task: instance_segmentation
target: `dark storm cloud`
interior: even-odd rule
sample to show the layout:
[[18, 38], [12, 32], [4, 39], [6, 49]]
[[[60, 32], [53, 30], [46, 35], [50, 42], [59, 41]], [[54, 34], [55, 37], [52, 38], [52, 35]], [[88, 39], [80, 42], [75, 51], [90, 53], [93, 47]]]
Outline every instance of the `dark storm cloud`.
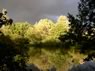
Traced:
[[9, 16], [10, 16], [16, 21], [26, 21], [33, 22], [37, 21], [42, 18], [45, 18], [56, 19], [57, 16], [61, 15], [65, 15], [69, 12], [75, 14], [77, 13], [77, 2], [80, 0], [0, 0], [0, 11], [2, 8], [6, 8], [8, 10], [9, 14]]

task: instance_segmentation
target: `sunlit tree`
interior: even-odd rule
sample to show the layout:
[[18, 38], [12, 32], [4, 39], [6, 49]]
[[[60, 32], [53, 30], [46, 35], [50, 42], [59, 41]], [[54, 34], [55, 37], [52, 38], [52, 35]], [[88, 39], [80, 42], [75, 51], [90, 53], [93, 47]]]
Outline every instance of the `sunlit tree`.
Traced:
[[49, 33], [50, 35], [50, 31], [54, 26], [55, 24], [50, 20], [46, 19], [42, 19], [37, 23], [32, 26], [34, 27], [29, 28], [28, 31], [31, 29], [30, 33], [31, 32], [29, 35], [32, 40], [39, 43], [43, 41], [41, 40], [44, 40], [47, 36], [48, 38]]
[[65, 16], [60, 16], [55, 24], [55, 26], [50, 30], [50, 34], [49, 37], [46, 38], [49, 40], [53, 40], [51, 41], [56, 40], [58, 40], [58, 37], [61, 35], [67, 34], [66, 33], [69, 29], [69, 24], [70, 24], [67, 17]]
[[17, 23], [16, 23], [12, 25], [7, 25], [2, 27], [1, 30], [4, 34], [9, 36], [13, 39], [20, 37], [18, 38], [23, 37], [25, 37], [26, 30], [29, 28], [30, 24], [26, 22], [19, 22]]

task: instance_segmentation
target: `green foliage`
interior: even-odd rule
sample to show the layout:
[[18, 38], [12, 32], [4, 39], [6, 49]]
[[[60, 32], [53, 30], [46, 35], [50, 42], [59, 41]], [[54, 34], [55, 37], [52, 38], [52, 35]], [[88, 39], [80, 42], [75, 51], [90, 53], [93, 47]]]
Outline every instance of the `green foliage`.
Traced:
[[3, 26], [1, 29], [1, 30], [4, 34], [5, 35], [12, 37], [11, 38], [11, 39], [15, 39], [19, 37], [20, 38], [21, 37], [25, 37], [26, 30], [27, 30], [30, 25], [30, 23], [29, 25], [26, 21], [25, 23], [16, 23], [11, 25]]
[[33, 25], [28, 25], [28, 28], [26, 30], [24, 29], [24, 31], [21, 29], [19, 29], [20, 31], [18, 32], [22, 32], [23, 31], [22, 35], [23, 34], [25, 30], [25, 33], [24, 36], [29, 39], [30, 43], [33, 44], [37, 44], [44, 43], [50, 41], [56, 42], [57, 40], [59, 43], [58, 37], [62, 34], [66, 34], [66, 32], [67, 32], [69, 28], [69, 24], [68, 19], [66, 16], [61, 16], [57, 19], [59, 20], [55, 23], [50, 20], [46, 19], [42, 19], [37, 23]]
[[[15, 62], [19, 64], [17, 65], [23, 64], [22, 66], [24, 65], [23, 62], [26, 62], [26, 59], [28, 63], [28, 56], [30, 60], [31, 57], [32, 59], [32, 55], [34, 57], [38, 56], [40, 58], [42, 58], [42, 63], [45, 63], [45, 62], [44, 55], [45, 53], [45, 58], [47, 55], [49, 59], [48, 60], [49, 63], [46, 63], [47, 64], [46, 66], [52, 65], [53, 64], [57, 66], [55, 67], [59, 67], [61, 66], [63, 61], [64, 61], [64, 56], [59, 49], [54, 52], [54, 51], [49, 52], [50, 48], [47, 52], [47, 50], [35, 47], [34, 48], [30, 48], [31, 44], [34, 45], [39, 45], [43, 46], [44, 45], [49, 46], [47, 45], [52, 46], [56, 46], [61, 44], [58, 38], [61, 34], [66, 34], [69, 28], [69, 23], [67, 17], [63, 16], [61, 16], [57, 19], [59, 20], [55, 23], [52, 21], [48, 19], [42, 19], [37, 23], [33, 25], [26, 22], [18, 22], [11, 25], [5, 25], [0, 28], [0, 30], [3, 34], [3, 36], [0, 36], [0, 44], [2, 44], [8, 46], [9, 46], [10, 50], [12, 48], [15, 50], [13, 51], [11, 50], [9, 51], [13, 53], [13, 56], [11, 56], [13, 62]], [[6, 55], [6, 52], [5, 53]], [[40, 56], [41, 54], [41, 57]]]
[[36, 23], [33, 25], [26, 22], [18, 22], [14, 24], [10, 25], [6, 25], [1, 27], [1, 31], [5, 34], [4, 35], [11, 37], [9, 38], [11, 39], [17, 44], [15, 45], [20, 45], [22, 47], [26, 45], [26, 43], [30, 44], [35, 45], [41, 44], [42, 46], [42, 44], [48, 46], [48, 45], [50, 46], [55, 45], [55, 46], [59, 44], [60, 42], [60, 40], [58, 39], [61, 34], [63, 35], [67, 33], [69, 29], [69, 22], [67, 17], [65, 16], [60, 16], [55, 24], [53, 21], [52, 21], [48, 19], [42, 19], [37, 23]]
[[69, 28], [69, 22], [67, 17], [65, 16], [60, 16], [58, 19], [56, 25], [55, 23], [55, 27], [52, 28], [50, 32], [50, 35], [49, 35], [51, 38], [51, 40], [58, 40], [59, 36], [62, 35], [66, 34], [68, 32]]

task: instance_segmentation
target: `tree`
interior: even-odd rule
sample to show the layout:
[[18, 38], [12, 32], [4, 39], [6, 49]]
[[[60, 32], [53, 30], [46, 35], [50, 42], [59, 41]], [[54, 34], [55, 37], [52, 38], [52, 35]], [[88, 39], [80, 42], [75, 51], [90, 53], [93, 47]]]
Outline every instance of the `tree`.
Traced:
[[[14, 42], [14, 41], [11, 40], [9, 36], [6, 36], [2, 33], [0, 33], [0, 71], [26, 71], [25, 66], [26, 68], [25, 60], [26, 59], [22, 56], [21, 51], [18, 50], [17, 46]], [[19, 59], [17, 59], [17, 55], [19, 55]]]
[[0, 34], [0, 63], [1, 61], [0, 65], [1, 63], [0, 68], [0, 70], [3, 71], [25, 71], [26, 61], [26, 60], [28, 56], [28, 53], [27, 55], [29, 41], [26, 36], [26, 34], [25, 34], [30, 25], [31, 24], [29, 24], [25, 22], [26, 23], [17, 23], [15, 24], [2, 26], [0, 29], [1, 33]]
[[51, 31], [52, 27], [54, 27], [55, 24], [50, 20], [48, 19], [41, 19], [40, 21], [27, 29], [26, 33], [26, 37], [28, 37], [28, 40], [29, 38], [32, 44], [37, 44], [42, 43], [43, 40], [47, 37], [48, 37], [49, 33], [50, 35], [50, 29]]
[[55, 24], [55, 26], [50, 30], [50, 34], [49, 37], [46, 38], [49, 40], [54, 41], [58, 40], [58, 37], [62, 34], [66, 34], [68, 32], [69, 28], [69, 22], [67, 17], [65, 16], [60, 16]]
[[6, 9], [3, 9], [1, 13], [0, 14], [0, 27], [2, 27], [2, 25], [6, 25], [10, 24], [10, 26], [13, 22], [13, 20], [7, 16], [7, 12], [8, 13]]
[[74, 17], [73, 15], [69, 14], [68, 15], [69, 20], [71, 23], [70, 22], [70, 27], [71, 27], [68, 33], [64, 38], [62, 34], [59, 39], [62, 41], [64, 41], [64, 42], [68, 40], [71, 44], [76, 44], [81, 45], [82, 48], [86, 48], [84, 50], [88, 48], [90, 49], [91, 47], [93, 49], [95, 45], [94, 46], [95, 38], [95, 0], [80, 0], [78, 7], [78, 14]]

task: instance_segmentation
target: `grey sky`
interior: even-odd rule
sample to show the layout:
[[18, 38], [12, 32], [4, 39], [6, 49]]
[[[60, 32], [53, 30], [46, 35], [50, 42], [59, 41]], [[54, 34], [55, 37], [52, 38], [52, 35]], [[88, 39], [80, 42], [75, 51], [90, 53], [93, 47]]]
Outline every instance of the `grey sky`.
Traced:
[[0, 10], [2, 10], [2, 8], [6, 8], [8, 11], [9, 16], [15, 20], [13, 21], [22, 21], [35, 22], [41, 19], [42, 18], [49, 18], [54, 20], [58, 17], [56, 16], [65, 15], [69, 12], [73, 14], [76, 14], [77, 12], [77, 5], [79, 4], [77, 4], [79, 0], [0, 0]]

